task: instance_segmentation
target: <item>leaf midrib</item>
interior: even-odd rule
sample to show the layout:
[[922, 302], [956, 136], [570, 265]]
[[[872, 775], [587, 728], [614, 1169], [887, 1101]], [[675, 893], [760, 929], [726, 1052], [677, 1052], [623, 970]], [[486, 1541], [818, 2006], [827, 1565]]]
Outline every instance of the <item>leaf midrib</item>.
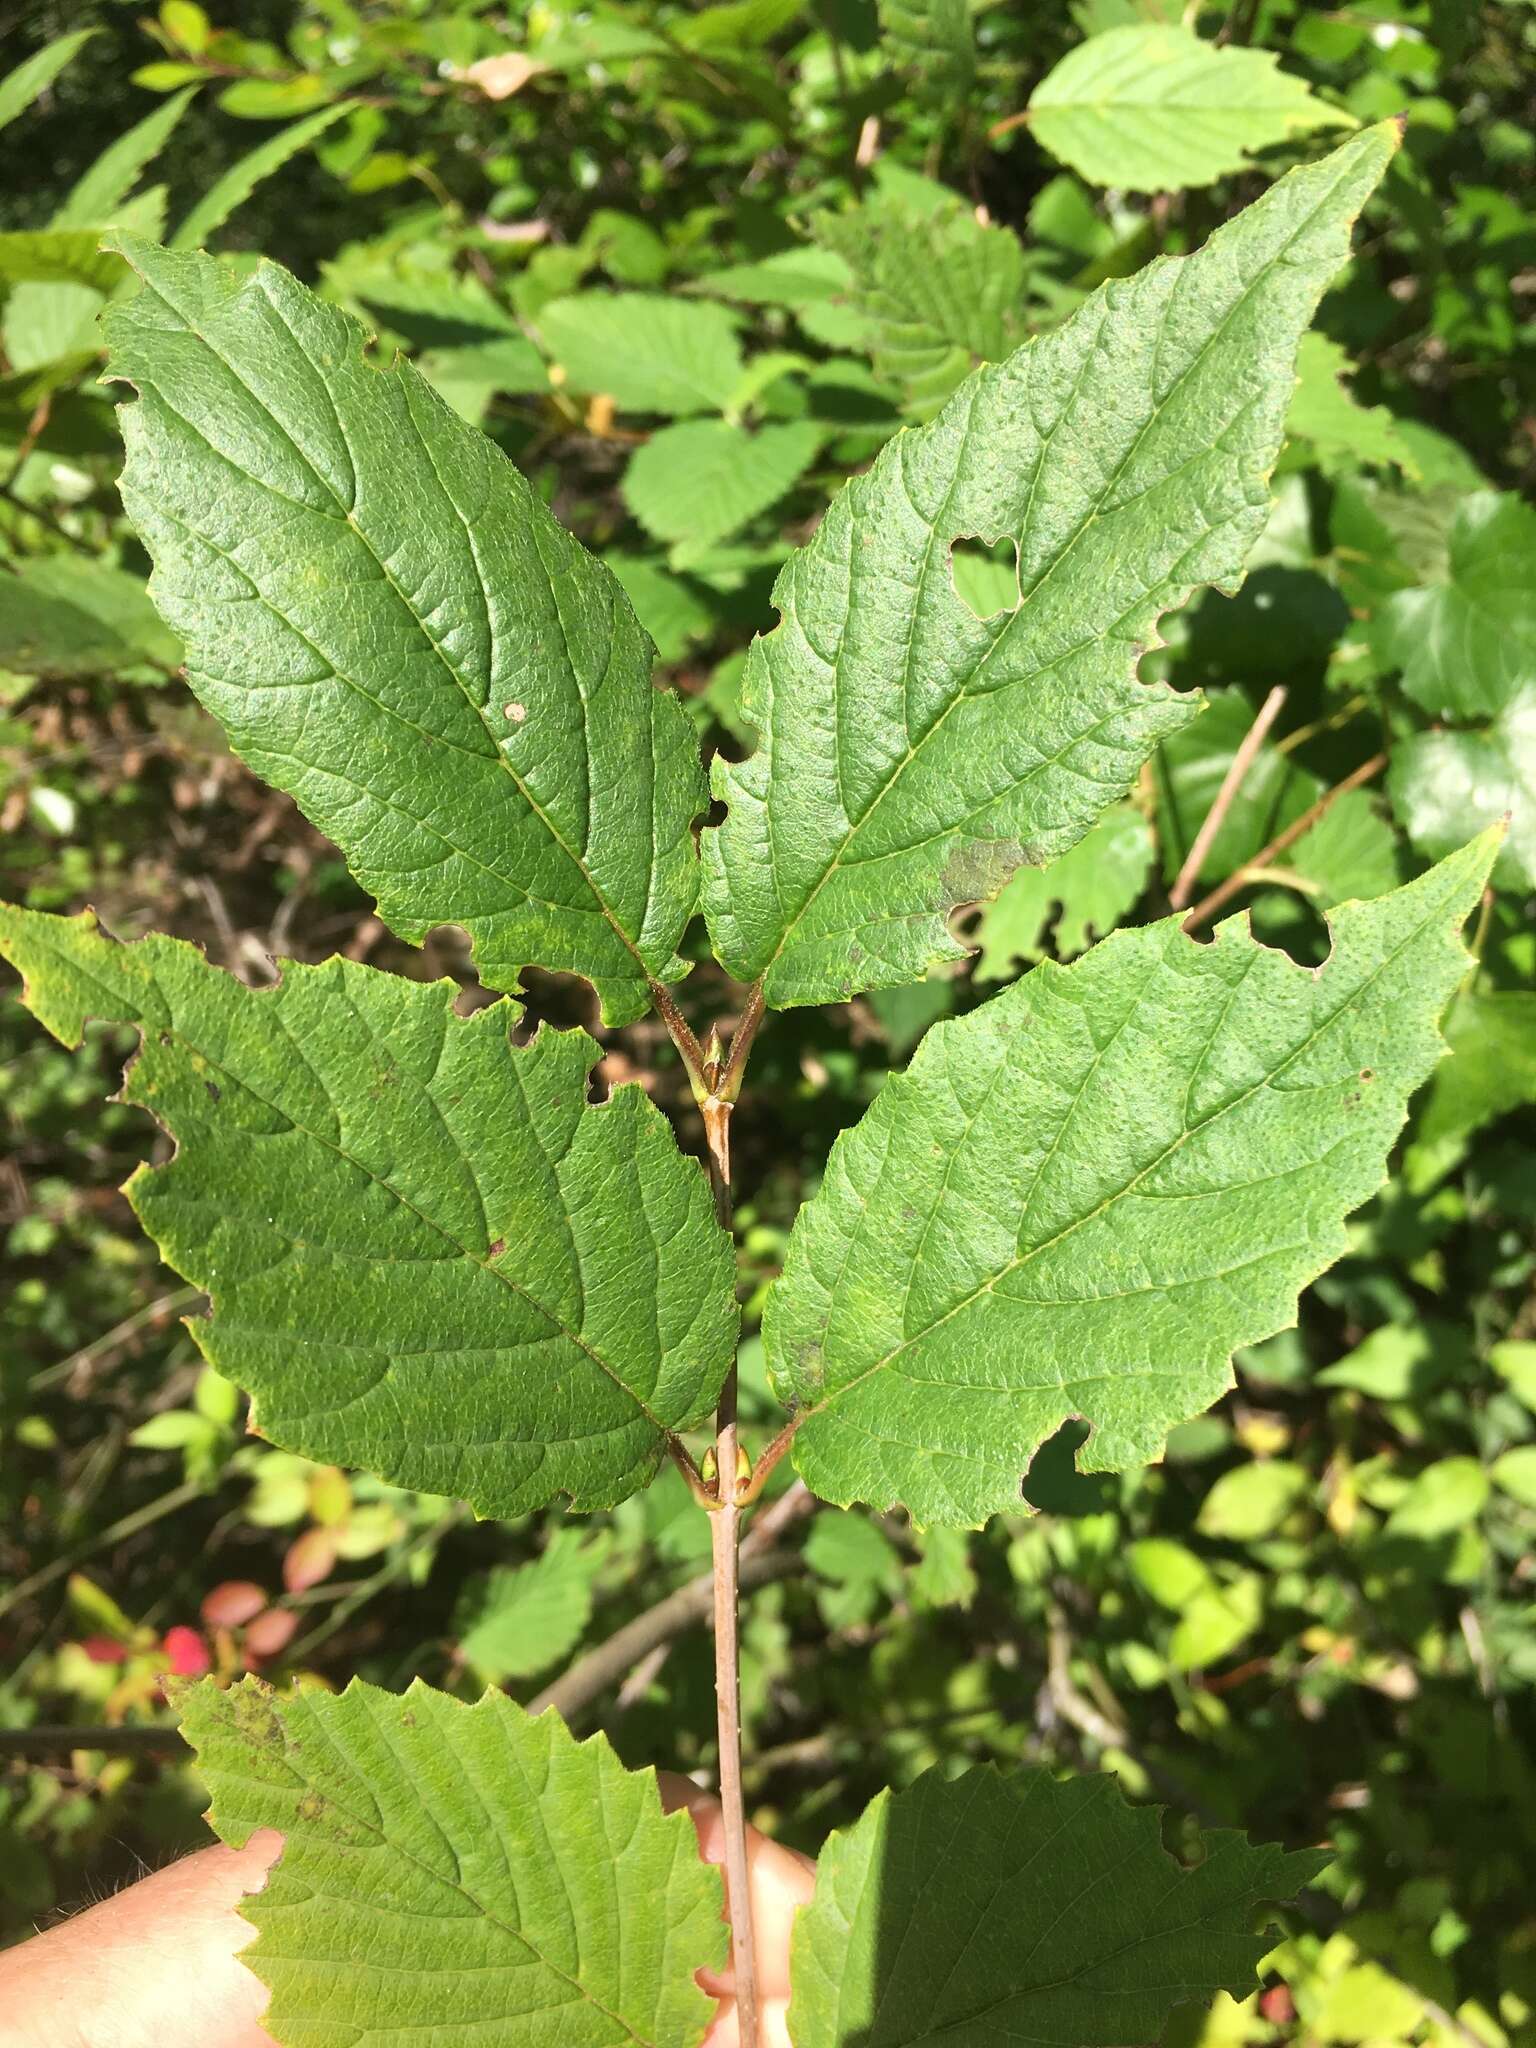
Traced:
[[[479, 1916], [514, 1939], [548, 1971], [617, 2025], [640, 2048], [659, 2048], [648, 2036], [637, 2032], [624, 2017], [607, 2006], [579, 1981], [550, 1960], [531, 1937], [490, 1910], [462, 1881], [443, 1877], [403, 1842], [389, 1836], [378, 1822], [369, 1820], [329, 1792], [324, 1797], [362, 1831], [372, 1835], [377, 1844], [421, 1872], [426, 1879], [465, 1900]], [[289, 1754], [293, 1739], [283, 1722], [284, 1732], [284, 1765], [301, 1785], [309, 1782], [295, 1769]], [[260, 1791], [270, 1789], [265, 1781], [224, 1766], [219, 1775], [240, 1778]], [[373, 1725], [387, 1742], [387, 1732], [381, 1729], [376, 1717], [369, 1715]], [[343, 1759], [355, 1777], [359, 1774], [349, 1757]], [[322, 1729], [333, 1749], [337, 1747], [333, 1736]], [[256, 1921], [260, 1938], [267, 1932]]]
[[[599, 910], [638, 965], [641, 977], [649, 989], [656, 985], [638, 945], [625, 930], [596, 881], [584, 858], [567, 840], [505, 754], [489, 724], [483, 708], [479, 706], [461, 674], [401, 586], [396, 581], [384, 559], [350, 508], [344, 506], [334, 486], [319, 473], [304, 448], [288, 433], [275, 414], [234, 365], [181, 307], [173, 303], [163, 289], [143, 278], [144, 286], [183, 323], [184, 330], [198, 340], [214, 360], [230, 375], [271, 424], [286, 446], [292, 448], [312, 477], [338, 509], [328, 516], [323, 508], [305, 504], [303, 510], [324, 517], [329, 516], [348, 527], [374, 561], [383, 580], [417, 628], [444, 671], [474, 713], [491, 744], [491, 756], [509, 777], [527, 805], [583, 878]], [[259, 294], [300, 355], [311, 364], [335, 411], [339, 435], [356, 475], [357, 465], [341, 417], [325, 381], [269, 293], [262, 289]], [[412, 428], [451, 513], [465, 529], [473, 567], [484, 594], [484, 582], [480, 576], [479, 559], [467, 526], [444, 490], [439, 472], [407, 402], [405, 409], [410, 416]], [[355, 358], [359, 367], [377, 376], [400, 375], [400, 369], [389, 370], [368, 364], [359, 351]], [[193, 422], [185, 421], [218, 459], [239, 466], [217, 449]], [[257, 488], [282, 497], [269, 483], [247, 471], [241, 471]], [[259, 270], [241, 289], [240, 297], [258, 288], [262, 275]], [[155, 383], [155, 394], [179, 418], [186, 418], [171, 405]], [[585, 727], [587, 706], [583, 695], [583, 721]], [[334, 664], [327, 663], [343, 682], [350, 680], [336, 673]], [[518, 890], [527, 901], [529, 892]], [[652, 837], [654, 842], [655, 831], [653, 818]]]
[[[1226, 1100], [1199, 1122], [1185, 1127], [1171, 1143], [1118, 1188], [1103, 1197], [1095, 1207], [1072, 1219], [1051, 1237], [1015, 1256], [939, 1317], [803, 1412], [802, 1419], [807, 1421], [830, 1408], [864, 1382], [875, 1375], [998, 1286], [1002, 1281], [1131, 1194], [1138, 1184], [1175, 1154], [1189, 1139], [1238, 1108], [1272, 1082], [1315, 1043], [1435, 921], [1438, 909], [1415, 926], [1395, 950], [1384, 957], [1332, 1012], [1276, 1066], [1249, 1087]], [[1139, 1004], [1146, 987], [1134, 999]]]
[[[1101, 516], [1106, 501], [1175, 395], [1204, 362], [1208, 352], [1294, 244], [1326, 208], [1344, 177], [1342, 172], [1249, 283], [1201, 345], [1200, 350], [1152, 408], [1132, 444], [1105, 485], [1090, 513], [1078, 524], [1072, 536], [1010, 617], [1010, 627], [1062, 568], [1084, 536]], [[821, 875], [782, 932], [772, 955], [761, 968], [759, 978], [766, 980], [824, 887], [844, 864], [844, 854], [903, 773], [945, 723], [952, 711], [972, 696], [971, 687], [1008, 633], [1007, 627], [994, 638], [969, 677], [943, 707], [938, 716], [895, 765], [856, 821], [851, 821]], [[1086, 366], [1087, 356], [1070, 400], [1042, 442], [1040, 463], [1075, 400]], [[1163, 264], [1196, 260], [1192, 256], [1181, 259], [1158, 258], [1151, 269]], [[899, 462], [899, 438], [892, 459], [894, 465]], [[1031, 342], [1024, 345], [1032, 351], [1038, 344]], [[934, 550], [931, 541], [925, 564]]]
[[[667, 1429], [650, 1408], [591, 1345], [514, 1276], [474, 1253], [445, 1226], [430, 1217], [388, 1181], [347, 1151], [344, 1146], [301, 1122], [292, 1112], [268, 1098], [222, 1060], [207, 1051], [178, 1023], [174, 1006], [167, 1002], [167, 1027], [193, 1053], [302, 1136], [328, 1150], [383, 1191], [453, 1248], [465, 1261], [492, 1275], [525, 1301], [559, 1333], [578, 1348], [630, 1399], [647, 1422], [664, 1435]], [[40, 938], [37, 944], [53, 952], [64, 968], [74, 972], [76, 963]], [[179, 1143], [181, 1138], [160, 1112], [147, 1102], [143, 1104]], [[140, 1019], [125, 1020], [140, 1032], [142, 1046], [151, 1027]], [[151, 1178], [165, 1169], [154, 1167], [147, 1169]], [[114, 1006], [122, 1008], [120, 996], [114, 996]], [[267, 992], [272, 997], [280, 996], [280, 988]], [[210, 1300], [218, 1299], [209, 1288]]]

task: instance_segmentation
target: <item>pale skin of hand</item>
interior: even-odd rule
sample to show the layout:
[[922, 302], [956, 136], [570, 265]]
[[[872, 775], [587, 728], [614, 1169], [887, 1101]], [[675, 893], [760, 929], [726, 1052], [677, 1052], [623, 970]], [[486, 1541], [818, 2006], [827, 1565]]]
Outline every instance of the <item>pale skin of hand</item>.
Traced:
[[[197, 1852], [0, 1956], [0, 2040], [6, 2048], [274, 2048], [260, 2020], [268, 1992], [238, 1958], [255, 1931], [236, 1911], [240, 1899], [260, 1890], [283, 1845], [279, 1834], [263, 1830], [239, 1851], [219, 1845]], [[760, 1985], [762, 2048], [788, 2048], [789, 1948], [794, 1910], [811, 1899], [815, 1867], [811, 1860], [749, 1829], [749, 1859]], [[688, 1808], [704, 1860], [719, 1865], [725, 1852], [719, 1802], [683, 1777], [659, 1773], [663, 1801], [669, 1810]], [[731, 1971], [699, 1972], [699, 1982], [718, 2002], [703, 2048], [740, 2048]]]

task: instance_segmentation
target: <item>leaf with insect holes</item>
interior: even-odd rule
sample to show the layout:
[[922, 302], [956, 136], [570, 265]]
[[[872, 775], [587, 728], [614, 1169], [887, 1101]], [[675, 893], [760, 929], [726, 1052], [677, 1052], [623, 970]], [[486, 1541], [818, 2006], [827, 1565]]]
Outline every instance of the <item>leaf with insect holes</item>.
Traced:
[[[1266, 478], [1280, 447], [1295, 350], [1323, 289], [1348, 254], [1350, 223], [1389, 162], [1397, 131], [1388, 123], [1281, 181], [1194, 255], [1106, 285], [1062, 326], [967, 380], [932, 424], [898, 435], [832, 505], [812, 541], [787, 563], [773, 590], [781, 624], [752, 645], [744, 683], [743, 710], [760, 735], [756, 753], [739, 765], [716, 759], [713, 791], [728, 807], [723, 824], [702, 834], [706, 910], [719, 958], [742, 981], [761, 979], [773, 1007], [826, 1001], [919, 979], [930, 963], [964, 956], [946, 921], [955, 906], [994, 895], [1017, 867], [1058, 858], [1129, 785], [1155, 744], [1195, 716], [1199, 702], [1137, 679], [1136, 662], [1160, 615], [1204, 582], [1233, 587], [1269, 512]], [[1003, 617], [979, 619], [951, 586], [950, 545], [967, 536], [1018, 543], [1020, 603]]]
[[691, 725], [676, 698], [650, 685], [651, 648], [616, 580], [559, 527], [503, 453], [459, 419], [407, 362], [380, 370], [365, 357], [363, 329], [269, 263], [241, 282], [210, 259], [114, 237], [145, 281], [142, 292], [109, 315], [110, 371], [140, 393], [122, 412], [128, 454], [122, 497], [156, 563], [151, 595], [187, 647], [188, 681], [254, 771], [289, 794], [343, 852], [393, 931], [415, 943], [449, 920], [469, 932], [483, 979], [514, 994], [525, 963], [587, 975], [610, 1023], [632, 1020], [646, 1008], [649, 982], [685, 972], [676, 950], [698, 887], [691, 824], [707, 800]]
[[820, 1854], [814, 1900], [797, 1918], [792, 1945], [790, 2030], [798, 2048], [908, 2048], [945, 2039], [960, 2048], [1017, 2048], [1017, 2043], [1110, 2045], [1158, 2040], [1172, 2008], [1226, 1990], [1239, 1998], [1254, 1988], [1256, 1967], [1273, 1941], [1255, 1930], [1263, 1906], [1289, 1900], [1327, 1864], [1326, 1854], [1252, 1845], [1236, 1830], [1207, 1831], [1193, 1867], [1175, 1861], [1163, 1844], [1159, 1809], [1130, 1806], [1109, 1775], [1057, 1780], [1042, 1768], [1003, 1773], [985, 1764], [949, 1781], [932, 1769], [902, 1792], [881, 1791], [853, 1827], [834, 1833]]
[[1344, 1217], [1376, 1190], [1411, 1096], [1444, 1050], [1437, 1020], [1468, 963], [1458, 932], [1492, 865], [1497, 834], [1489, 833], [1403, 889], [1337, 911], [1328, 961], [1314, 972], [1255, 942], [1242, 919], [1227, 920], [1208, 945], [1183, 935], [1178, 917], [1117, 932], [1067, 969], [1045, 962], [977, 1011], [930, 1029], [906, 1073], [888, 1081], [860, 1122], [835, 1142], [821, 1190], [800, 1212], [763, 1324], [774, 1387], [802, 1413], [793, 1455], [809, 1487], [836, 1504], [904, 1505], [919, 1524], [970, 1525], [1020, 1506], [1020, 1480], [1038, 1446], [1074, 1415], [1094, 1425], [1078, 1460], [1084, 1470], [1119, 1470], [1155, 1459], [1170, 1428], [1210, 1406], [1232, 1382], [1230, 1355], [1294, 1321], [1298, 1293], [1345, 1250]]
[[273, 1994], [261, 2025], [284, 2048], [397, 2048], [402, 2042], [489, 2042], [513, 2048], [694, 2048], [713, 2011], [693, 1972], [723, 1961], [720, 1877], [701, 1861], [688, 1815], [663, 1815], [654, 1771], [627, 1772], [601, 1734], [579, 1744], [553, 1712], [535, 1718], [495, 1691], [471, 1706], [416, 1682], [398, 1696], [354, 1679], [339, 1696], [312, 1687], [281, 1695], [250, 1677], [223, 1691], [211, 1681], [169, 1688], [212, 1802], [208, 1818], [221, 1839], [239, 1848], [260, 1828], [280, 1831], [283, 1851], [260, 1892], [239, 1907], [258, 1933], [240, 1959]]
[[1353, 125], [1351, 115], [1316, 98], [1305, 80], [1279, 69], [1273, 53], [1236, 46], [1220, 47], [1181, 27], [1135, 22], [1093, 36], [1068, 53], [1034, 90], [1027, 114], [1034, 139], [1091, 183], [1144, 192], [1174, 191], [1207, 185], [1248, 165], [1252, 153], [1322, 128]]
[[194, 946], [159, 934], [125, 945], [101, 933], [91, 912], [72, 919], [0, 906], [0, 952], [24, 973], [28, 1006], [65, 1044], [78, 1044], [87, 1018], [139, 1026], [143, 1046], [126, 1079], [123, 1098], [151, 1110], [177, 1141], [176, 1157], [130, 1182], [132, 1204], [169, 1263], [212, 1297], [212, 1318], [192, 1326], [208, 1362], [254, 1396], [253, 1428], [311, 1459], [366, 1468], [403, 1487], [464, 1498], [483, 1516], [515, 1516], [566, 1493], [581, 1510], [613, 1505], [650, 1480], [669, 1432], [696, 1426], [712, 1409], [733, 1353], [737, 1322], [730, 1241], [715, 1222], [704, 1176], [679, 1153], [667, 1122], [637, 1087], [622, 1087], [600, 1108], [585, 1099], [597, 1048], [584, 1032], [542, 1029], [529, 1045], [510, 1044], [511, 1004], [456, 1016], [452, 983], [418, 984], [339, 958], [317, 967], [287, 963], [278, 987], [254, 991], [208, 963]]

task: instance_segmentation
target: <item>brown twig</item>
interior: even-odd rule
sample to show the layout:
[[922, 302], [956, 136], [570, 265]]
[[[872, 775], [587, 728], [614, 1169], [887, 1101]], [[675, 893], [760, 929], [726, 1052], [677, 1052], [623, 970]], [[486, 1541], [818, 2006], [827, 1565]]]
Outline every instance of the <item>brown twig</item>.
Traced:
[[1248, 884], [1252, 870], [1268, 866], [1316, 824], [1341, 797], [1374, 778], [1388, 764], [1385, 752], [1372, 757], [1331, 789], [1241, 868], [1193, 907], [1185, 918], [1182, 928], [1188, 934]]
[[1276, 685], [1269, 692], [1229, 764], [1215, 798], [1190, 847], [1171, 890], [1169, 900], [1172, 909], [1182, 909], [1187, 904], [1208, 851], [1237, 796], [1264, 739], [1284, 703], [1287, 694], [1284, 685]]

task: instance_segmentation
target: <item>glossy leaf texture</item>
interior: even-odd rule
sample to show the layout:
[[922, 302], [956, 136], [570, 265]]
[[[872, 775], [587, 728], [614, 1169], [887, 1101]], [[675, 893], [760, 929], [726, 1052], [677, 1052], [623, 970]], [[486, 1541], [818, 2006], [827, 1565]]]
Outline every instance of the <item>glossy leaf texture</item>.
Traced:
[[[1268, 513], [1267, 475], [1279, 449], [1296, 348], [1322, 290], [1347, 255], [1350, 224], [1390, 159], [1397, 133], [1388, 123], [1281, 182], [1194, 255], [1107, 285], [1066, 323], [963, 384], [937, 419], [888, 443], [870, 472], [850, 483], [774, 587], [781, 624], [751, 647], [742, 702], [760, 742], [749, 760], [713, 769], [726, 820], [703, 836], [706, 908], [718, 955], [740, 980], [763, 979], [772, 1006], [812, 1003], [915, 980], [936, 960], [964, 957], [945, 920], [956, 905], [993, 896], [1017, 867], [1058, 858], [1128, 786], [1156, 742], [1194, 717], [1199, 704], [1135, 674], [1159, 615], [1205, 582], [1232, 588]], [[1018, 543], [1020, 604], [1003, 618], [978, 619], [951, 585], [950, 547], [963, 537]]]
[[28, 1006], [59, 1039], [77, 1045], [88, 1018], [138, 1026], [144, 1040], [123, 1097], [152, 1111], [178, 1142], [174, 1160], [129, 1182], [134, 1209], [170, 1264], [212, 1297], [212, 1319], [192, 1324], [206, 1358], [254, 1396], [253, 1426], [280, 1446], [319, 1460], [364, 1467], [402, 1486], [464, 1498], [482, 1515], [518, 1515], [565, 1493], [579, 1509], [613, 1505], [653, 1476], [668, 1431], [694, 1426], [710, 1412], [732, 1355], [737, 1324], [730, 1243], [714, 1221], [704, 1178], [641, 1090], [623, 1086], [600, 1108], [585, 1101], [597, 1047], [584, 1033], [543, 1030], [525, 1047], [509, 1042], [510, 1004], [456, 1017], [452, 983], [416, 984], [340, 958], [317, 967], [287, 963], [279, 987], [254, 991], [210, 965], [194, 946], [157, 934], [125, 946], [101, 933], [91, 912], [74, 919], [0, 908], [0, 951], [25, 974]]
[[1226, 1990], [1240, 1997], [1254, 1988], [1255, 1969], [1271, 1942], [1253, 1929], [1264, 1905], [1288, 1900], [1328, 1862], [1325, 1855], [1252, 1845], [1235, 1830], [1210, 1831], [1193, 1868], [1175, 1861], [1162, 1844], [1158, 1809], [1130, 1806], [1107, 1775], [1058, 1781], [1042, 1768], [1004, 1774], [982, 1765], [949, 1782], [932, 1770], [903, 1792], [881, 1792], [853, 1827], [833, 1835], [820, 1856], [815, 1898], [796, 1923], [792, 1953], [791, 2033], [797, 2048], [905, 2048], [942, 2039], [971, 2048], [1016, 2048], [1020, 2042], [1095, 2048], [1156, 2041], [1172, 2008]]
[[712, 2012], [692, 1973], [722, 1960], [720, 1879], [702, 1860], [686, 1814], [663, 1815], [653, 1772], [626, 1772], [601, 1734], [579, 1745], [553, 1712], [535, 1718], [495, 1691], [470, 1706], [418, 1683], [396, 1696], [355, 1679], [339, 1696], [308, 1688], [281, 1695], [251, 1677], [223, 1692], [212, 1681], [174, 1687], [175, 1702], [212, 1803], [208, 1819], [223, 1841], [241, 1847], [260, 1828], [280, 1830], [285, 1847], [263, 1890], [239, 1909], [259, 1932], [240, 1958], [273, 1993], [262, 2024], [281, 2048], [390, 2048], [484, 2041], [511, 2048], [693, 2048]]
[[1458, 931], [1480, 894], [1496, 849], [1492, 832], [1404, 888], [1334, 915], [1330, 957], [1314, 972], [1255, 942], [1242, 919], [1227, 920], [1206, 945], [1183, 935], [1178, 917], [1116, 933], [1067, 969], [1046, 962], [976, 1012], [931, 1028], [905, 1074], [888, 1082], [859, 1124], [835, 1143], [822, 1189], [800, 1213], [763, 1328], [775, 1387], [804, 1413], [793, 1448], [806, 1482], [827, 1500], [905, 1506], [919, 1524], [971, 1525], [1020, 1505], [1020, 1481], [1036, 1448], [1071, 1416], [1094, 1425], [1079, 1460], [1085, 1470], [1121, 1469], [1156, 1459], [1169, 1428], [1207, 1408], [1232, 1382], [1230, 1355], [1294, 1321], [1298, 1292], [1344, 1251], [1343, 1218], [1378, 1188], [1410, 1098], [1445, 1049], [1437, 1023], [1468, 962]]
[[651, 646], [614, 577], [556, 524], [513, 464], [455, 414], [407, 362], [382, 370], [366, 359], [363, 329], [270, 263], [241, 282], [208, 258], [118, 238], [145, 288], [108, 318], [111, 372], [140, 392], [125, 409], [124, 502], [156, 562], [151, 595], [186, 646], [189, 682], [257, 774], [288, 793], [342, 850], [392, 930], [414, 943], [448, 920], [468, 930], [483, 979], [513, 993], [525, 963], [587, 975], [611, 1024], [643, 1013], [650, 983], [685, 971], [675, 951], [697, 895], [691, 823], [705, 801], [696, 743], [677, 699], [650, 686]]
[[1251, 153], [1321, 128], [1351, 125], [1351, 117], [1314, 96], [1305, 80], [1279, 69], [1272, 53], [1235, 45], [1219, 46], [1183, 28], [1153, 23], [1130, 23], [1091, 37], [1070, 51], [1033, 92], [1029, 105], [1030, 129], [1038, 142], [1092, 183], [1148, 193], [1204, 186], [1251, 163]]

